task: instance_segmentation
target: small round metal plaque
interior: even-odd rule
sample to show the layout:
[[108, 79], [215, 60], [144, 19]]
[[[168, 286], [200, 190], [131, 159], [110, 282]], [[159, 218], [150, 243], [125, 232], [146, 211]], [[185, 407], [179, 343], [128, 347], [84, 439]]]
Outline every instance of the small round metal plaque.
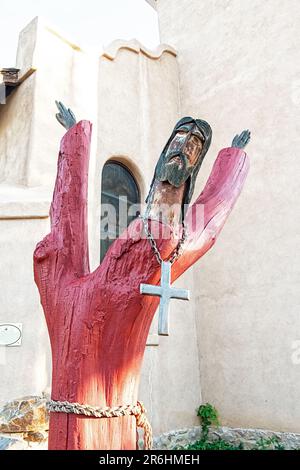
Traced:
[[22, 324], [1, 323], [0, 326], [0, 346], [16, 346], [21, 344], [22, 330]]

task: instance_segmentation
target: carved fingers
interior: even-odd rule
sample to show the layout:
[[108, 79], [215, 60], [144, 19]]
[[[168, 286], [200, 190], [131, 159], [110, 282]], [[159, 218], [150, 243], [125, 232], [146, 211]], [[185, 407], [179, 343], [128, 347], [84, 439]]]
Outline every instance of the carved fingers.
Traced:
[[62, 102], [55, 101], [57, 107], [59, 111], [60, 112], [56, 114], [56, 118], [61, 125], [68, 130], [76, 124], [76, 118], [74, 114], [70, 108], [67, 109]]
[[240, 134], [235, 136], [232, 142], [232, 145], [230, 146], [237, 148], [241, 148], [241, 149], [245, 148], [248, 143], [249, 143], [251, 135], [251, 133], [249, 130], [245, 130]]

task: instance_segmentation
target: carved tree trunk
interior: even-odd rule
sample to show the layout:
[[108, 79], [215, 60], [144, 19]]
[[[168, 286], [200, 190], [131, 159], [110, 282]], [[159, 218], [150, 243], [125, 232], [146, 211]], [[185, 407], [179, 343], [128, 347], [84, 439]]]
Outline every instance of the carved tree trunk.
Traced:
[[[58, 163], [58, 171], [50, 213], [51, 221], [51, 232], [37, 245], [34, 255], [34, 273], [46, 319], [52, 348], [52, 399], [92, 405], [100, 407], [135, 404], [138, 399], [139, 376], [148, 333], [158, 302], [158, 298], [139, 295], [140, 283], [158, 284], [160, 279], [160, 268], [143, 233], [142, 221], [138, 219], [132, 223], [123, 237], [114, 242], [100, 266], [93, 273], [89, 271], [87, 223], [87, 185], [91, 124], [87, 121], [81, 121], [67, 132], [62, 140]], [[188, 213], [187, 217], [190, 234], [184, 253], [173, 265], [172, 282], [177, 278], [212, 246], [239, 194], [248, 170], [247, 155], [242, 151], [230, 148], [220, 152], [206, 187]], [[50, 413], [49, 449], [136, 449], [136, 421], [134, 416], [105, 419], [100, 419], [62, 413]], [[159, 226], [165, 234], [156, 242], [164, 258], [168, 257], [177, 245], [178, 239], [168, 226]], [[203, 224], [196, 223], [198, 207], [204, 207]], [[153, 231], [160, 223], [151, 221]]]

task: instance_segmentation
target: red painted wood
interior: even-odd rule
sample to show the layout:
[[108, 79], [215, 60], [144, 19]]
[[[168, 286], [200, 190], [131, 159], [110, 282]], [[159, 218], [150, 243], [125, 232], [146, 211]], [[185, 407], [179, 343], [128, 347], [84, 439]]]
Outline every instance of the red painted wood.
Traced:
[[[34, 273], [46, 319], [51, 342], [53, 367], [52, 396], [53, 400], [65, 400], [103, 407], [137, 403], [140, 371], [148, 333], [158, 302], [157, 298], [139, 295], [140, 283], [158, 284], [160, 279], [160, 268], [147, 240], [144, 239], [141, 220], [137, 219], [128, 228], [126, 234], [112, 245], [102, 263], [94, 272], [90, 273], [88, 254], [87, 205], [88, 164], [91, 132], [91, 124], [87, 121], [81, 121], [67, 132], [62, 140], [58, 163], [58, 171], [50, 213], [51, 221], [51, 232], [38, 244], [34, 253]], [[220, 152], [204, 190], [190, 209], [187, 216], [190, 235], [183, 254], [174, 264], [173, 281], [200, 258], [214, 243], [241, 190], [248, 171], [248, 158], [244, 152], [238, 149], [228, 148]], [[61, 413], [50, 413], [49, 449], [136, 449], [136, 425], [134, 417], [99, 419]], [[177, 245], [178, 239], [167, 226], [160, 226], [169, 239], [160, 238], [157, 243], [162, 255], [166, 258]], [[204, 224], [195, 224], [198, 208], [204, 207]], [[152, 229], [157, 228], [158, 222], [151, 221]]]

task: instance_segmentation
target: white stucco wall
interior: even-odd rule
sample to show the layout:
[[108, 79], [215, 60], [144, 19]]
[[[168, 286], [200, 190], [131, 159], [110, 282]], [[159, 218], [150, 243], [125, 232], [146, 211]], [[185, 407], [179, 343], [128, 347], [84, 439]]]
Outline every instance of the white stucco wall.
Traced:
[[19, 397], [36, 394], [40, 394], [48, 389], [49, 383], [49, 369], [51, 368], [49, 351], [50, 347], [45, 320], [41, 312], [39, 298], [33, 277], [33, 271], [32, 254], [36, 244], [48, 230], [48, 218], [1, 219], [0, 218], [0, 258], [1, 262], [0, 281], [1, 285], [0, 296], [0, 323], [22, 323], [23, 328], [22, 345], [11, 347], [0, 347], [0, 373], [1, 377], [0, 398], [1, 403]]
[[[33, 92], [35, 84], [35, 77], [33, 73], [30, 77], [19, 86], [17, 95], [14, 93], [8, 97], [6, 105], [0, 105], [0, 182], [4, 181], [15, 184], [24, 184], [26, 180], [26, 163], [29, 153], [29, 149], [31, 134], [31, 129], [33, 113]], [[18, 119], [14, 118], [19, 115]]]
[[212, 403], [219, 409], [223, 424], [295, 431], [300, 431], [300, 364], [295, 364], [297, 341], [299, 350], [300, 328], [299, 306], [300, 264], [299, 254], [300, 230], [298, 211], [300, 161], [298, 151], [300, 140], [300, 85], [299, 76], [300, 18], [298, 1], [228, 0], [157, 0], [161, 40], [177, 48], [180, 74], [181, 114], [207, 119], [213, 127], [214, 136], [211, 150], [207, 156], [198, 184], [199, 189], [208, 175], [217, 151], [230, 143], [236, 133], [248, 128], [252, 130], [252, 141], [247, 150], [251, 158], [251, 170], [242, 195], [216, 246], [195, 268], [194, 286], [197, 286], [197, 324], [199, 343], [201, 387], [203, 401]]

